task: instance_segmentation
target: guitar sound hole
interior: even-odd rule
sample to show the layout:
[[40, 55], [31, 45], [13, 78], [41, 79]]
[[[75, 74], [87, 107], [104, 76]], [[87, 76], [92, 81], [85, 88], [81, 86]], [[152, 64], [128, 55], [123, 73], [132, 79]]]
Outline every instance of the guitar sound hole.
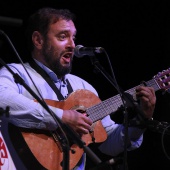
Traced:
[[79, 110], [75, 110], [80, 113], [85, 113], [85, 110], [83, 110], [77, 109]]
[[85, 107], [81, 105], [82, 106], [78, 106], [71, 108], [74, 109], [78, 112], [81, 113], [85, 113], [86, 111], [86, 107]]

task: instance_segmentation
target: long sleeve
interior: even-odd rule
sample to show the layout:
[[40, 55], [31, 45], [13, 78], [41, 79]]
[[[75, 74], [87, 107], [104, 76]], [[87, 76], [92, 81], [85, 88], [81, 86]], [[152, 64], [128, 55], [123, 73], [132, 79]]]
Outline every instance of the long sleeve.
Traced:
[[[124, 151], [124, 136], [125, 138], [124, 131], [124, 126], [121, 124], [117, 124], [110, 119], [109, 117], [105, 117], [102, 121], [103, 126], [104, 126], [106, 131], [108, 135], [108, 138], [101, 144], [99, 148], [101, 151], [102, 152], [108, 155], [115, 156], [119, 154]], [[143, 132], [146, 130], [133, 127], [129, 127], [128, 130], [128, 142], [127, 146], [128, 146], [127, 150], [133, 150], [138, 148], [141, 146], [143, 139]]]

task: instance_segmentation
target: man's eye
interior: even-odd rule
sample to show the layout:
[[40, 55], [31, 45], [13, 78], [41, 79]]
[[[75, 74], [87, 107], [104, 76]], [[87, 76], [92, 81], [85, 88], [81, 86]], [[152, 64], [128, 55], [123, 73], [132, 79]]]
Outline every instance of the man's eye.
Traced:
[[60, 35], [59, 38], [61, 39], [65, 39], [67, 37], [64, 35]]

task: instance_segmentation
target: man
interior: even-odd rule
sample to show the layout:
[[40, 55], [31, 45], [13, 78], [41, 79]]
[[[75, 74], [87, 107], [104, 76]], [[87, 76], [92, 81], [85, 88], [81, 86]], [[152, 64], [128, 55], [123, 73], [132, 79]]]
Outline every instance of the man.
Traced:
[[[96, 96], [98, 96], [97, 91], [86, 81], [74, 75], [70, 74], [71, 70], [75, 46], [76, 28], [74, 24], [74, 15], [68, 10], [59, 10], [48, 8], [42, 8], [30, 17], [26, 34], [31, 52], [30, 62], [24, 64], [25, 68], [20, 64], [13, 63], [8, 65], [12, 70], [21, 76], [27, 85], [42, 99], [49, 99], [55, 101], [62, 101], [68, 97], [70, 93], [80, 90], [85, 90], [87, 94], [92, 93]], [[54, 119], [49, 113], [23, 86], [16, 82], [10, 72], [5, 68], [0, 69], [0, 107], [5, 109], [8, 105], [10, 108], [10, 115], [9, 120], [15, 125], [19, 127], [34, 129], [42, 129], [50, 131], [53, 131], [57, 129], [58, 125]], [[78, 111], [78, 110], [65, 107], [56, 107], [46, 101], [53, 113], [66, 124], [82, 137], [92, 131], [93, 120], [87, 114], [85, 110], [83, 114]], [[116, 156], [124, 151], [124, 125], [118, 124], [111, 120], [109, 114], [105, 117], [101, 117], [101, 123], [107, 134], [107, 138], [99, 147], [100, 151], [107, 155]], [[139, 100], [146, 119], [151, 119], [152, 117], [156, 101], [154, 90], [152, 87], [147, 87], [141, 86], [136, 88], [136, 95]], [[128, 130], [127, 150], [132, 150], [140, 147], [141, 146], [145, 129], [134, 127], [129, 127]], [[85, 168], [85, 155], [84, 153], [79, 161], [79, 158], [73, 168], [81, 170]], [[91, 101], [88, 95], [86, 101]], [[30, 76], [34, 82], [31, 81]]]

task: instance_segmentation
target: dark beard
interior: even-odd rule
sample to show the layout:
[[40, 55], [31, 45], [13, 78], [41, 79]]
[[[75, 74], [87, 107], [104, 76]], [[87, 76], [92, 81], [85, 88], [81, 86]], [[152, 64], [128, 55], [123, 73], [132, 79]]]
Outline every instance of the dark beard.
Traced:
[[58, 59], [55, 64], [55, 65], [52, 70], [58, 77], [62, 77], [67, 74], [71, 72], [72, 66], [72, 62], [69, 67], [65, 67], [60, 64], [60, 59]]
[[65, 67], [61, 65], [60, 61], [60, 57], [58, 57], [54, 62], [52, 59], [54, 55], [54, 51], [53, 47], [49, 48], [47, 44], [48, 43], [44, 43], [43, 52], [43, 54], [45, 58], [46, 63], [48, 63], [49, 67], [58, 77], [62, 77], [71, 72], [72, 68], [72, 62], [71, 60], [70, 66], [65, 66]]

